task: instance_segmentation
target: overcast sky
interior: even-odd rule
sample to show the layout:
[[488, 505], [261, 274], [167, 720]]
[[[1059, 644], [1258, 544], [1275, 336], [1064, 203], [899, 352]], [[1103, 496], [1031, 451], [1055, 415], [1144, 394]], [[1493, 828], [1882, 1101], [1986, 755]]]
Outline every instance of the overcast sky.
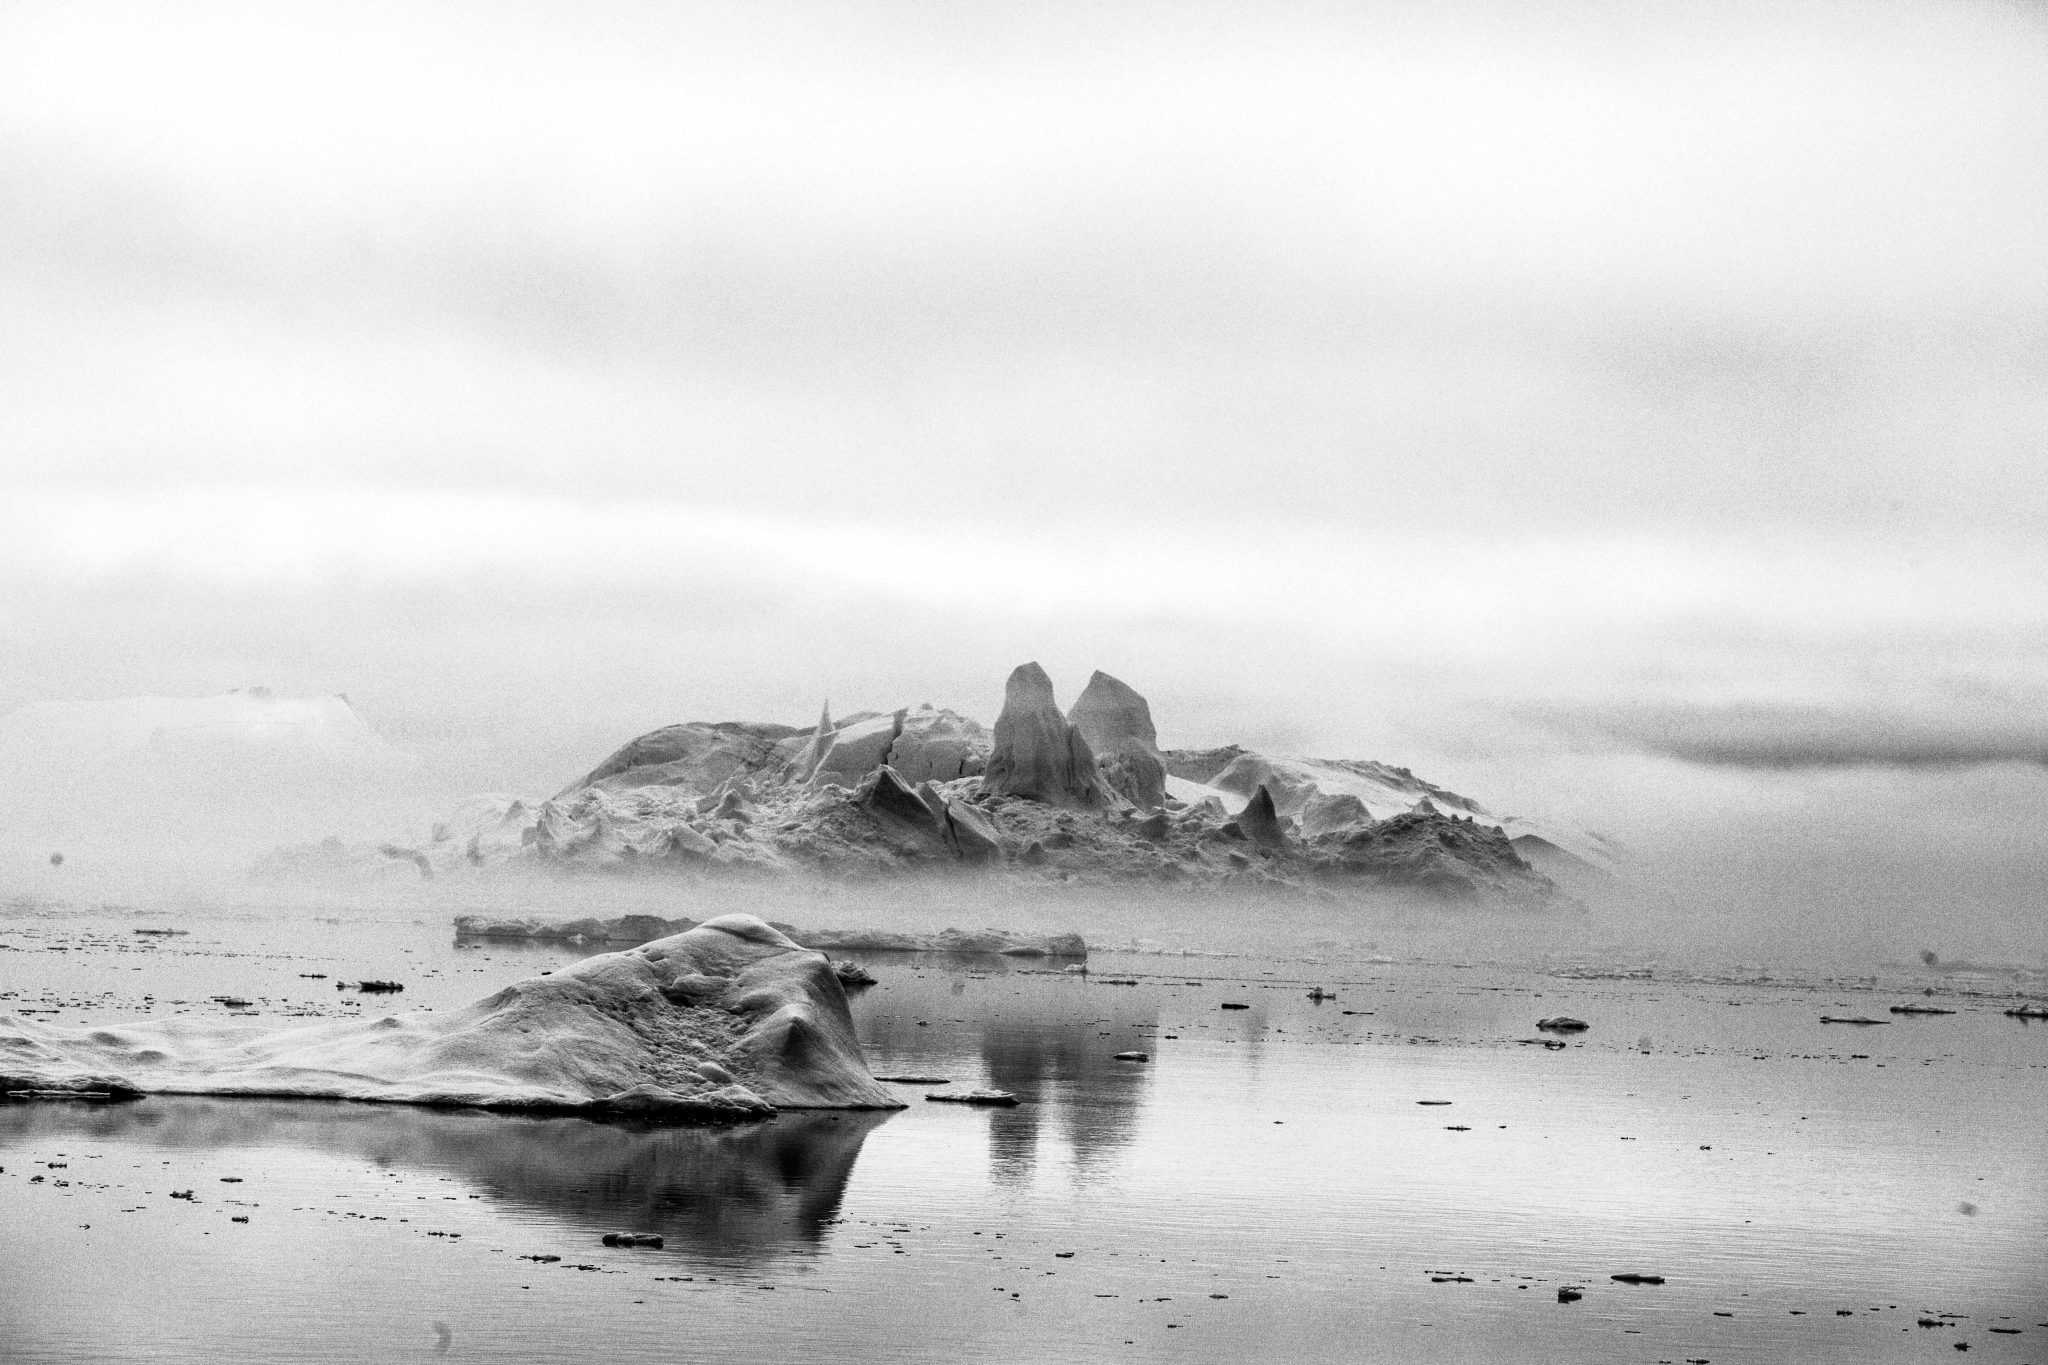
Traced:
[[41, 699], [225, 690], [347, 691], [378, 729], [439, 765], [453, 787], [551, 788], [653, 724], [937, 702], [992, 718], [1010, 665], [1039, 657], [1069, 699], [1099, 666], [1151, 696], [1166, 740], [1506, 764], [1525, 749], [1644, 750], [1725, 766], [2048, 756], [2048, 20], [2038, 5], [1998, 3], [1092, 4], [61, 4], [0, 3], [0, 711]]

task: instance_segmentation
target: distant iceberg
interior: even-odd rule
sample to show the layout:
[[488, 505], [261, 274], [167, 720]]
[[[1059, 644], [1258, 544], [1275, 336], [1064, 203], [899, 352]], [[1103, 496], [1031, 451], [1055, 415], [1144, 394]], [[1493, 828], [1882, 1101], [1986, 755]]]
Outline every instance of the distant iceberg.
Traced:
[[939, 873], [1037, 888], [1103, 886], [1352, 897], [1382, 894], [1542, 907], [1575, 905], [1552, 876], [1609, 873], [1619, 851], [1596, 836], [1561, 825], [1493, 814], [1474, 801], [1378, 761], [1272, 757], [1236, 747], [1162, 751], [1148, 701], [1132, 687], [1098, 670], [1072, 711], [1062, 714], [1046, 671], [1030, 662], [1011, 672], [994, 726], [929, 705], [833, 718], [828, 706], [811, 728], [761, 721], [687, 722], [638, 735], [552, 797], [479, 796], [406, 839], [330, 839], [272, 850], [253, 869], [262, 881], [436, 878], [507, 866], [553, 873], [602, 871], [745, 879], [800, 874], [838, 880]]
[[154, 754], [216, 757], [280, 754], [377, 764], [403, 761], [408, 757], [374, 733], [344, 695], [280, 698], [266, 688], [254, 687], [198, 698], [148, 696], [93, 700], [50, 701], [33, 704], [0, 718], [0, 754], [16, 763], [84, 767]]

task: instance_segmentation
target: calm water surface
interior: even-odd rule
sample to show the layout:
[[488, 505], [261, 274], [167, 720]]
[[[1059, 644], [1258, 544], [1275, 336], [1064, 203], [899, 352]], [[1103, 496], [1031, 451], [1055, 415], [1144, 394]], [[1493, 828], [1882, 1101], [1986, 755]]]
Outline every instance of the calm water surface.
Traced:
[[[1887, 1015], [1909, 986], [1569, 979], [1528, 969], [1279, 957], [1191, 958], [1097, 954], [1086, 979], [1026, 962], [868, 956], [883, 983], [854, 1002], [873, 1070], [1009, 1088], [1027, 1102], [998, 1111], [913, 1102], [895, 1115], [800, 1114], [736, 1127], [669, 1127], [329, 1103], [164, 1098], [116, 1106], [0, 1105], [0, 1352], [7, 1361], [553, 1359], [584, 1352], [725, 1360], [1357, 1360], [1838, 1361], [1971, 1359], [2048, 1362], [2048, 1030], [2002, 1017], [2006, 998], [1952, 996], [1957, 1014], [1862, 1028], [1820, 1024], [1821, 1014]], [[404, 1007], [446, 1008], [577, 955], [566, 950], [455, 946], [441, 921], [332, 922], [260, 911], [186, 916], [186, 937], [145, 939], [128, 913], [20, 905], [0, 916], [0, 1004], [78, 1023], [223, 1012], [211, 994], [250, 997], [265, 1018], [391, 1010], [333, 987], [335, 977], [405, 980]], [[1526, 1044], [1537, 1018], [1564, 1012], [1594, 1024], [1562, 1051]], [[660, 1232], [661, 1251], [603, 1248], [609, 1231]], [[1662, 1286], [1614, 1283], [1625, 1272], [1665, 1277]]]

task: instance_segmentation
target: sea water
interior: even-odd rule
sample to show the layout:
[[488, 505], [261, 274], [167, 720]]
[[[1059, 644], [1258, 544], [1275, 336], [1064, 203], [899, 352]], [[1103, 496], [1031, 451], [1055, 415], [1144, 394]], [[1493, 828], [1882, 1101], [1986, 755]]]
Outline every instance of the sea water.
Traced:
[[[1211, 957], [1095, 953], [1084, 975], [1053, 961], [863, 954], [881, 982], [852, 1001], [873, 1071], [947, 1081], [900, 1085], [902, 1112], [790, 1114], [742, 1125], [678, 1126], [337, 1103], [164, 1097], [119, 1104], [0, 1104], [0, 1359], [27, 1361], [549, 1360], [602, 1353], [743, 1361], [1387, 1360], [1836, 1361], [1971, 1359], [2048, 1361], [2048, 1029], [2004, 1016], [1998, 982], [1942, 986], [1932, 1000], [1902, 980], [1671, 979], [1303, 951]], [[248, 1011], [272, 1020], [450, 1007], [581, 955], [569, 948], [456, 944], [444, 919], [224, 910], [180, 917], [183, 936], [137, 935], [131, 912], [19, 903], [0, 916], [0, 1004], [79, 1024]], [[1017, 1108], [971, 1109], [925, 1097], [984, 1084], [1016, 1093]], [[395, 998], [335, 988], [365, 976], [405, 982]], [[659, 1233], [661, 1249], [604, 1247], [609, 1232]], [[1534, 1026], [1549, 1015], [1576, 1015], [1591, 1029], [1559, 1037]], [[1954, 1015], [1890, 1015], [1897, 1003], [1939, 1004]]]

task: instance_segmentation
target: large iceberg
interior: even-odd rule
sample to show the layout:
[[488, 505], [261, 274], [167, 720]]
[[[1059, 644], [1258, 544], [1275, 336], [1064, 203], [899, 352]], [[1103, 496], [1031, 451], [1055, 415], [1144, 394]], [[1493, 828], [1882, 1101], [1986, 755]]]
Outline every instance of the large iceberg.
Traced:
[[1035, 886], [1152, 883], [1231, 894], [1253, 888], [1343, 898], [1383, 894], [1538, 906], [1568, 903], [1553, 878], [1611, 869], [1614, 851], [1595, 836], [1561, 825], [1490, 813], [1477, 803], [1382, 762], [1270, 756], [1239, 748], [1161, 751], [1149, 705], [1138, 691], [1098, 670], [1068, 716], [1058, 711], [1051, 679], [1035, 662], [1013, 670], [993, 732], [969, 718], [930, 706], [833, 718], [827, 710], [812, 727], [733, 722], [674, 725], [634, 740], [549, 800], [482, 797], [434, 825], [426, 839], [347, 846], [339, 840], [278, 850], [258, 866], [262, 877], [443, 876], [506, 865], [551, 875], [597, 871], [746, 881], [795, 875], [850, 880], [934, 873]]

